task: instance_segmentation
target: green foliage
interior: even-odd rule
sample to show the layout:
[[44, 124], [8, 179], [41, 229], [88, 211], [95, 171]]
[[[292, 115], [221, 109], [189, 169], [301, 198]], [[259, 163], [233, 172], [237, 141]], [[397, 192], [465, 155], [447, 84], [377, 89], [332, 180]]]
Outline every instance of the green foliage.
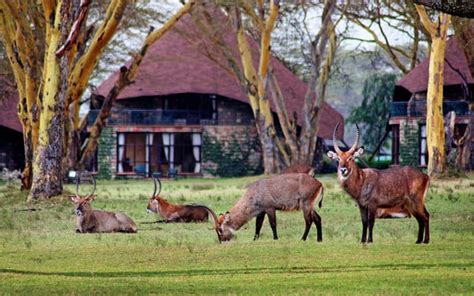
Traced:
[[[134, 219], [139, 229], [137, 234], [75, 234], [74, 229], [75, 218], [72, 204], [64, 197], [34, 204], [25, 204], [26, 194], [10, 186], [0, 186], [0, 294], [24, 294], [27, 289], [30, 294], [174, 294], [293, 295], [340, 294], [347, 295], [426, 294], [435, 295], [458, 294], [474, 294], [473, 246], [474, 179], [472, 174], [468, 179], [434, 180], [427, 196], [427, 207], [431, 215], [432, 244], [415, 246], [417, 227], [416, 219], [385, 219], [376, 221], [374, 232], [375, 244], [361, 246], [359, 239], [361, 232], [359, 212], [333, 176], [317, 176], [326, 189], [323, 208], [317, 210], [323, 218], [323, 243], [315, 243], [315, 228], [312, 227], [308, 241], [299, 240], [305, 227], [301, 212], [277, 212], [279, 240], [274, 242], [267, 220], [264, 224], [261, 239], [252, 242], [255, 224], [253, 219], [238, 231], [236, 240], [220, 245], [210, 223], [198, 224], [154, 224], [158, 216], [145, 213], [147, 201], [142, 198], [152, 193], [154, 182], [147, 180], [97, 181], [97, 198], [93, 203], [94, 208], [123, 212]], [[177, 181], [163, 180], [162, 195], [174, 203], [185, 198], [187, 203], [203, 203], [219, 213], [228, 210], [240, 197], [248, 184], [260, 178], [260, 176], [230, 179], [181, 179]], [[74, 192], [74, 185], [66, 185], [66, 190]], [[37, 211], [22, 211], [33, 207]]]
[[[249, 137], [245, 137], [244, 143], [239, 143], [234, 134], [231, 141], [225, 144], [221, 143], [218, 139], [205, 133], [203, 137], [202, 151], [203, 155], [203, 163], [208, 165], [202, 169], [206, 173], [223, 177], [231, 177], [251, 175], [261, 173], [263, 169], [261, 163], [257, 167], [249, 161], [249, 159], [256, 149], [258, 139], [252, 139]], [[209, 166], [209, 162], [214, 165]]]
[[379, 160], [374, 159], [370, 160], [366, 160], [366, 162], [370, 168], [382, 169], [386, 169], [387, 168], [392, 164], [392, 160]]
[[392, 101], [395, 82], [397, 76], [393, 74], [376, 74], [366, 79], [362, 92], [363, 100], [360, 106], [353, 109], [352, 110], [347, 120], [348, 123], [356, 123], [361, 124], [362, 141], [369, 151], [373, 151], [385, 133], [387, 123], [389, 116], [389, 108]]
[[112, 153], [116, 146], [115, 139], [113, 135], [113, 131], [111, 127], [105, 127], [103, 130], [99, 139], [98, 148], [98, 179], [111, 179], [112, 175], [111, 166], [112, 157]]
[[400, 164], [403, 165], [419, 166], [419, 145], [420, 133], [418, 124], [411, 124], [403, 123], [401, 127], [404, 131], [404, 140], [400, 144]]

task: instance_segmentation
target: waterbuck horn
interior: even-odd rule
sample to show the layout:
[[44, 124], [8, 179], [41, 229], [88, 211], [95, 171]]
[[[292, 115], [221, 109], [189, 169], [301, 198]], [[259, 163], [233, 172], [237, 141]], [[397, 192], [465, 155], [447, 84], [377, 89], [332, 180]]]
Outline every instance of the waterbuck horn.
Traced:
[[336, 138], [336, 133], [340, 123], [338, 122], [335, 127], [333, 134], [333, 143], [334, 149], [337, 154], [341, 154], [342, 152], [338, 146]]
[[353, 145], [348, 152], [350, 154], [351, 154], [355, 152], [359, 144], [360, 133], [358, 125], [356, 123], [356, 136], [355, 141]]
[[76, 197], [79, 198], [79, 189], [80, 177], [78, 176], [76, 176]]
[[[155, 196], [160, 194], [162, 186], [161, 183], [162, 182], [158, 179], [160, 178], [153, 177], [154, 183], [154, 192], [152, 197], [156, 197]], [[157, 195], [156, 193], [158, 188], [157, 187], [157, 182], [159, 185], [159, 190]]]
[[94, 177], [92, 175], [93, 188], [92, 192], [86, 197], [86, 199], [92, 197], [94, 195], [96, 188], [96, 182]]

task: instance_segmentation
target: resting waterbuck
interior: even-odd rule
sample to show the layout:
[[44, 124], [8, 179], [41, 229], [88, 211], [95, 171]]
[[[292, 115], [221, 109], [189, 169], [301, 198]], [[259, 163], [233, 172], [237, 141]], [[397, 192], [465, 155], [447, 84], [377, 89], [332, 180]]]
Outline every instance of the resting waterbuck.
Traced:
[[137, 233], [137, 227], [133, 220], [124, 214], [98, 210], [93, 210], [89, 203], [97, 197], [94, 194], [96, 187], [96, 183], [94, 178], [92, 178], [94, 187], [92, 193], [85, 197], [80, 197], [78, 192], [79, 190], [79, 181], [77, 181], [76, 188], [76, 196], [70, 196], [70, 200], [75, 204], [76, 222], [76, 232], [81, 233], [107, 233], [118, 232]]
[[[430, 180], [428, 176], [415, 168], [409, 166], [399, 167], [394, 167], [383, 170], [371, 169], [362, 169], [357, 166], [355, 158], [363, 154], [363, 147], [358, 147], [359, 139], [359, 130], [357, 126], [356, 140], [351, 148], [345, 152], [341, 151], [337, 144], [335, 137], [339, 124], [337, 124], [334, 131], [333, 138], [333, 143], [335, 152], [329, 151], [328, 156], [330, 159], [338, 161], [338, 166], [337, 175], [338, 181], [346, 192], [355, 200], [359, 208], [362, 222], [362, 235], [361, 242], [373, 243], [373, 238], [372, 233], [376, 217], [410, 217], [412, 214], [418, 222], [419, 226], [418, 238], [416, 243], [428, 243], [430, 239], [429, 228], [429, 214], [425, 206], [425, 197], [428, 190]], [[368, 230], [368, 241], [367, 238], [367, 228]]]
[[[153, 178], [154, 182], [154, 190], [153, 194], [148, 203], [147, 208], [147, 212], [153, 212], [158, 214], [165, 220], [162, 222], [183, 222], [187, 223], [192, 222], [204, 222], [208, 221], [209, 214], [212, 217], [216, 217], [213, 211], [207, 207], [203, 205], [194, 204], [188, 205], [179, 205], [170, 203], [159, 195], [162, 187], [160, 179]], [[159, 190], [157, 194], [157, 182], [159, 185]]]
[[285, 174], [271, 177], [259, 180], [249, 186], [247, 190], [237, 203], [227, 213], [219, 215], [218, 222], [218, 232], [220, 240], [227, 241], [233, 237], [235, 232], [239, 229], [251, 219], [257, 216], [257, 227], [256, 232], [259, 233], [265, 213], [268, 217], [273, 233], [274, 239], [278, 239], [276, 225], [276, 219], [275, 210], [289, 211], [294, 210], [302, 210], [306, 224], [306, 227], [302, 239], [306, 240], [312, 223], [315, 223], [317, 230], [317, 240], [322, 241], [321, 217], [316, 212], [313, 205], [322, 198], [323, 188], [320, 182], [307, 174]]

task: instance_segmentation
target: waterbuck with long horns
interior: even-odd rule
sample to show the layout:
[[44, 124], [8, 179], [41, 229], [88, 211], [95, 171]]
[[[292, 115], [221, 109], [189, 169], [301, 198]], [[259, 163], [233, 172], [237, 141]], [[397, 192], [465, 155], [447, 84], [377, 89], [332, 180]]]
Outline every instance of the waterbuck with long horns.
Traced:
[[249, 186], [247, 190], [237, 203], [226, 213], [220, 215], [218, 219], [217, 231], [221, 241], [228, 241], [233, 237], [236, 231], [254, 217], [257, 217], [257, 224], [256, 235], [259, 234], [265, 213], [269, 217], [269, 221], [273, 232], [274, 239], [278, 239], [276, 225], [276, 218], [275, 214], [276, 210], [290, 211], [293, 210], [302, 210], [306, 224], [305, 230], [301, 240], [306, 240], [312, 223], [316, 224], [317, 232], [317, 241], [322, 241], [322, 235], [321, 218], [316, 212], [313, 205], [322, 198], [323, 188], [321, 183], [308, 174], [284, 174], [259, 180]]
[[85, 197], [79, 197], [79, 180], [76, 181], [76, 196], [70, 196], [70, 200], [75, 204], [76, 222], [76, 232], [81, 233], [111, 233], [116, 232], [137, 233], [137, 227], [133, 220], [124, 214], [98, 210], [93, 210], [90, 204], [90, 202], [96, 198], [95, 192], [96, 186], [95, 178], [92, 178], [93, 184], [93, 192]]
[[[418, 222], [419, 226], [418, 237], [416, 243], [428, 243], [430, 239], [429, 226], [429, 214], [425, 206], [425, 197], [428, 190], [430, 180], [428, 176], [415, 168], [409, 166], [399, 167], [394, 167], [383, 170], [371, 169], [370, 168], [362, 169], [357, 166], [355, 159], [363, 154], [363, 148], [358, 146], [360, 136], [358, 127], [356, 125], [357, 130], [355, 142], [349, 150], [344, 152], [338, 147], [335, 136], [339, 125], [337, 123], [333, 135], [333, 143], [335, 152], [329, 151], [328, 156], [330, 159], [338, 161], [337, 179], [343, 188], [357, 203], [359, 207], [363, 226], [361, 242], [373, 243], [373, 229], [376, 217], [407, 217], [414, 216]], [[367, 228], [368, 230], [368, 241], [367, 238]]]
[[[204, 222], [208, 221], [209, 214], [212, 218], [216, 218], [215, 214], [212, 210], [207, 207], [203, 205], [194, 204], [188, 205], [179, 205], [170, 203], [159, 195], [161, 191], [161, 182], [158, 178], [153, 178], [154, 182], [154, 191], [152, 196], [149, 201], [147, 206], [147, 210], [149, 213], [152, 212], [159, 214], [164, 220], [163, 222], [183, 222], [187, 223], [192, 222]], [[159, 185], [159, 190], [157, 194], [157, 182]]]

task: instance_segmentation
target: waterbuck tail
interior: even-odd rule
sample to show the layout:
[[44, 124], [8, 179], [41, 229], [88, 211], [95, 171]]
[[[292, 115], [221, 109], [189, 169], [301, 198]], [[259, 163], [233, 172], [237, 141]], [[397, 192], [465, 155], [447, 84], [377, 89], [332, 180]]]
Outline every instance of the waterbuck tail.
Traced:
[[322, 187], [321, 190], [321, 195], [320, 193], [321, 197], [318, 205], [320, 209], [322, 206], [322, 205], [324, 194], [324, 187]]

